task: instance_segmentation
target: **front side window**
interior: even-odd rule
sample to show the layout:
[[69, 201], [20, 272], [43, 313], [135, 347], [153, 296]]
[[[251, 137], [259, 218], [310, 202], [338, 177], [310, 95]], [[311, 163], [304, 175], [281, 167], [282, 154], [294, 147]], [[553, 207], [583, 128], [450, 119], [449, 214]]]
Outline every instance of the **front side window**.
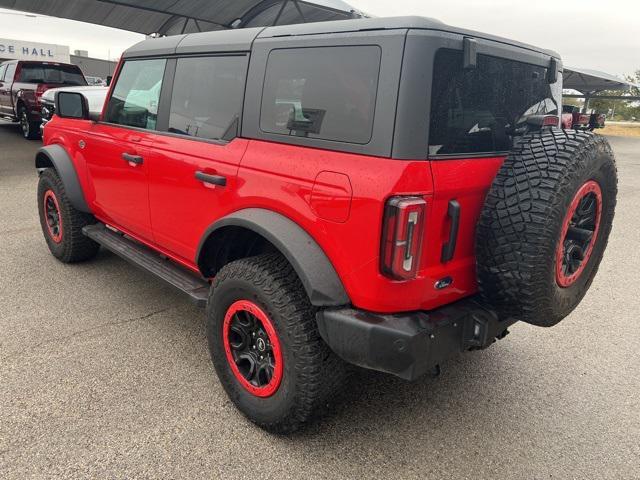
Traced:
[[112, 95], [108, 104], [105, 121], [120, 125], [155, 130], [156, 128], [160, 95], [163, 80], [166, 61], [165, 59], [154, 59], [150, 60], [134, 60], [125, 62], [119, 75]]
[[269, 55], [262, 101], [260, 127], [263, 132], [367, 145], [371, 140], [377, 94], [381, 55], [381, 49], [377, 46], [349, 46], [345, 47], [322, 47], [274, 50]]
[[12, 63], [14, 64], [8, 64], [7, 67], [4, 78], [4, 81], [9, 83], [14, 81], [14, 79], [17, 63]]
[[172, 95], [169, 120], [169, 132], [200, 138], [215, 140], [231, 140], [236, 136], [242, 107], [246, 72], [246, 56], [221, 56], [217, 57], [183, 58], [178, 59]]
[[513, 136], [529, 115], [549, 114], [558, 115], [558, 95], [554, 86], [548, 83], [546, 68], [507, 59], [478, 54], [476, 69], [463, 69], [463, 52], [458, 50], [440, 49], [435, 56], [429, 139], [429, 155], [474, 154], [509, 151]]
[[23, 63], [20, 70], [19, 82], [26, 83], [35, 83], [54, 84], [81, 86], [88, 85], [82, 73], [78, 67], [73, 65], [62, 65], [42, 63]]
[[0, 81], [2, 81], [4, 80], [4, 76], [6, 69], [6, 65], [0, 65]]

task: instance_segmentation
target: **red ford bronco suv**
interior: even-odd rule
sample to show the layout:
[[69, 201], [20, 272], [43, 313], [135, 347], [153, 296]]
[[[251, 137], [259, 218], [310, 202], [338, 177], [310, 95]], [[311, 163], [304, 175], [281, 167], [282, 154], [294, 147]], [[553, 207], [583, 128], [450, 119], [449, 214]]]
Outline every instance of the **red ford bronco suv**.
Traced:
[[558, 54], [485, 34], [454, 28], [427, 18], [357, 19], [353, 20], [182, 35], [143, 41], [124, 53], [99, 120], [91, 119], [85, 98], [78, 92], [58, 92], [54, 117], [44, 128], [44, 144], [34, 161], [39, 173], [38, 205], [44, 237], [53, 255], [65, 263], [91, 259], [101, 245], [184, 291], [206, 310], [208, 342], [214, 366], [227, 395], [248, 418], [269, 431], [290, 432], [307, 422], [339, 389], [351, 364], [415, 380], [455, 353], [488, 347], [517, 320], [548, 327], [558, 323], [579, 304], [597, 272], [611, 228], [618, 188], [613, 154], [606, 140], [591, 133], [559, 129], [563, 69]]
[[35, 139], [40, 137], [41, 109], [40, 101], [43, 94], [49, 89], [64, 86], [83, 86], [88, 84], [79, 67], [70, 64], [36, 61], [18, 61], [14, 60], [0, 64], [0, 117], [20, 122], [21, 132], [26, 139]]

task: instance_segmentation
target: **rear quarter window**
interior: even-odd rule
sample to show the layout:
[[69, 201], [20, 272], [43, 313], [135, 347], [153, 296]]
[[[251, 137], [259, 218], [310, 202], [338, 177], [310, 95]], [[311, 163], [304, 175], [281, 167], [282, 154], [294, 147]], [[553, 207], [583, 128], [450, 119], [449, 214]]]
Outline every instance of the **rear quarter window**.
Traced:
[[446, 49], [440, 49], [435, 56], [429, 136], [429, 155], [473, 154], [503, 152], [510, 150], [514, 132], [522, 123], [525, 116], [540, 114], [558, 114], [559, 108], [553, 88], [547, 81], [547, 68], [487, 55], [478, 55], [477, 68], [463, 69], [463, 51]]
[[260, 127], [262, 132], [358, 144], [367, 144], [371, 141], [380, 69], [381, 49], [377, 46], [348, 46], [344, 47], [319, 47], [272, 50], [268, 59], [261, 106]]

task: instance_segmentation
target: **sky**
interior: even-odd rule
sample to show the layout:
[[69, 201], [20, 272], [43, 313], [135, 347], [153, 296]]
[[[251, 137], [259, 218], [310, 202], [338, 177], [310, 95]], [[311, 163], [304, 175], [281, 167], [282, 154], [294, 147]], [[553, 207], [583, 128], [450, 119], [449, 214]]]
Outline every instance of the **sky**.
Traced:
[[[451, 0], [347, 0], [354, 7], [376, 16], [419, 15], [436, 18], [448, 24], [510, 38], [557, 51], [562, 55], [564, 63], [569, 66], [599, 70], [617, 75], [630, 74], [640, 69], [640, 0], [542, 0], [532, 1], [498, 0], [475, 1]], [[33, 18], [8, 13], [0, 8], [0, 37], [69, 45], [72, 51], [76, 49], [88, 50], [91, 57], [117, 59], [126, 48], [142, 39], [143, 35], [66, 20], [44, 17]]]

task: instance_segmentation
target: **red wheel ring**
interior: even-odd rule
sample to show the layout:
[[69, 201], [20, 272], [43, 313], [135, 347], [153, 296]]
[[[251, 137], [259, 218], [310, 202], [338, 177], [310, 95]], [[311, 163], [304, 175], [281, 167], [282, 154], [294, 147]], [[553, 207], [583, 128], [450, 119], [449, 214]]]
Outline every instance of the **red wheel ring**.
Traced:
[[283, 375], [283, 361], [281, 345], [274, 326], [266, 313], [256, 304], [247, 300], [239, 300], [232, 304], [226, 312], [223, 325], [223, 341], [227, 360], [235, 377], [242, 386], [253, 395], [264, 398], [271, 396], [277, 391], [281, 383]]
[[602, 192], [598, 183], [593, 180], [589, 180], [580, 187], [571, 202], [563, 223], [561, 232], [556, 251], [556, 280], [559, 287], [567, 288], [576, 282], [588, 264], [598, 237], [602, 212]]
[[57, 198], [53, 190], [50, 189], [45, 192], [43, 200], [43, 206], [45, 221], [49, 235], [52, 241], [56, 243], [61, 243], [63, 235], [63, 227], [61, 214]]

